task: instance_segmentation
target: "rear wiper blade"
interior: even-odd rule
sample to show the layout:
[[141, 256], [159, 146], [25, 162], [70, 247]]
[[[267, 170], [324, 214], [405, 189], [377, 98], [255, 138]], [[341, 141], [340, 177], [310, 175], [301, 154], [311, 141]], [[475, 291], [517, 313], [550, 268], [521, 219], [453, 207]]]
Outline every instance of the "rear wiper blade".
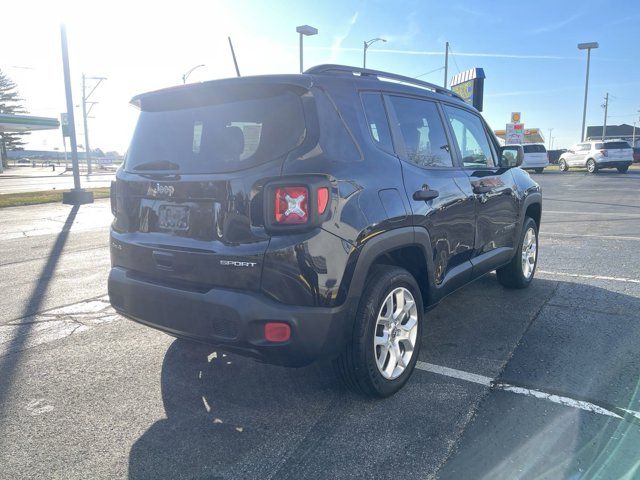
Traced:
[[147, 162], [144, 162], [133, 167], [133, 170], [179, 170], [180, 166], [174, 162], [166, 161], [151, 161]]

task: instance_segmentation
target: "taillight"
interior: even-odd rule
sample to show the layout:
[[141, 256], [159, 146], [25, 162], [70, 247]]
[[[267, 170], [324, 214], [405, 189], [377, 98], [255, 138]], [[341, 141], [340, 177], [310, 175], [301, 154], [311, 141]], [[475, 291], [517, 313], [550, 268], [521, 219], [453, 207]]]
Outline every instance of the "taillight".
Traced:
[[608, 155], [608, 150], [604, 149], [602, 150], [600, 150], [601, 155], [605, 157], [609, 156]]
[[317, 202], [318, 214], [322, 215], [325, 211], [327, 207], [329, 198], [329, 189], [326, 187], [320, 187], [317, 192]]
[[297, 187], [279, 187], [275, 189], [274, 215], [276, 224], [289, 225], [295, 225], [304, 224], [309, 221], [309, 212], [308, 207], [309, 193], [306, 187], [295, 186]]

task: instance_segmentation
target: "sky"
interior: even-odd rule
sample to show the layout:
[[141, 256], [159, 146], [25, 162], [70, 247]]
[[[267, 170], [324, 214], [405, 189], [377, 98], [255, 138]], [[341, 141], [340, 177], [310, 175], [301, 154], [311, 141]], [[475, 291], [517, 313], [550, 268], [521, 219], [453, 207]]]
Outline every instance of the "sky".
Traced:
[[[307, 1], [150, 1], [19, 1], [4, 6], [0, 38], [0, 69], [17, 83], [28, 110], [34, 115], [57, 117], [66, 110], [60, 46], [60, 22], [67, 26], [74, 105], [81, 101], [81, 75], [108, 77], [93, 93], [94, 106], [89, 121], [90, 147], [125, 152], [139, 112], [128, 101], [136, 94], [181, 83], [182, 74], [195, 65], [205, 64], [188, 78], [191, 83], [235, 76], [226, 36], [232, 37], [242, 75], [298, 72], [298, 25], [309, 24], [319, 29], [319, 35], [305, 38], [304, 52], [305, 68], [326, 62], [362, 66], [362, 41], [377, 37], [385, 38], [387, 43], [377, 42], [367, 52], [367, 66], [442, 84], [445, 42], [450, 42], [449, 76], [473, 67], [483, 67], [486, 74], [483, 114], [493, 129], [503, 129], [514, 111], [521, 112], [525, 128], [541, 128], [546, 139], [551, 133], [555, 147], [568, 147], [580, 140], [587, 52], [577, 50], [577, 43], [597, 41], [601, 47], [592, 53], [587, 125], [602, 125], [604, 96], [609, 93], [609, 124], [630, 123], [640, 120], [640, 39], [637, 34], [640, 14], [635, 1], [511, 1], [353, 1], [343, 0]], [[28, 149], [63, 149], [60, 131], [32, 133]], [[84, 145], [80, 108], [75, 109], [79, 145]]]

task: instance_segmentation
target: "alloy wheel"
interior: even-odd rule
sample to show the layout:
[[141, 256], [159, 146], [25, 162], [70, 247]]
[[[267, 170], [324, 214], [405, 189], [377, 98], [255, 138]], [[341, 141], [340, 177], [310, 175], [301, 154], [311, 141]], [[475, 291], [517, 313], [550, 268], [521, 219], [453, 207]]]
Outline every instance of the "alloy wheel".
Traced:
[[522, 273], [527, 280], [531, 277], [535, 268], [537, 256], [537, 240], [535, 231], [533, 228], [529, 228], [524, 236], [522, 247], [522, 258], [521, 262], [522, 266]]
[[398, 287], [388, 294], [381, 307], [377, 318], [374, 337], [374, 353], [378, 369], [384, 378], [388, 380], [394, 380], [402, 374], [411, 361], [417, 340], [418, 324], [418, 313], [416, 303], [412, 294], [407, 288]]

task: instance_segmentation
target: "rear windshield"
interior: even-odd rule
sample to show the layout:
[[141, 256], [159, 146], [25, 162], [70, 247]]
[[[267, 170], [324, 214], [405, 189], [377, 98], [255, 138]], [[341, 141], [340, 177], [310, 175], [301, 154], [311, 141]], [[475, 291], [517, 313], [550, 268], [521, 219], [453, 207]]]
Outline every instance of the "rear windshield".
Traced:
[[545, 153], [546, 151], [545, 147], [542, 145], [529, 145], [525, 144], [524, 146], [523, 144], [523, 149], [524, 153]]
[[615, 142], [597, 143], [595, 147], [595, 149], [599, 150], [600, 149], [629, 149], [632, 147], [627, 142], [621, 141], [619, 142]]
[[164, 111], [141, 111], [126, 161], [127, 171], [168, 170], [183, 173], [215, 173], [239, 170], [282, 157], [302, 142], [305, 134], [304, 116], [300, 97], [292, 92], [284, 92], [273, 96], [243, 100], [194, 108]]

